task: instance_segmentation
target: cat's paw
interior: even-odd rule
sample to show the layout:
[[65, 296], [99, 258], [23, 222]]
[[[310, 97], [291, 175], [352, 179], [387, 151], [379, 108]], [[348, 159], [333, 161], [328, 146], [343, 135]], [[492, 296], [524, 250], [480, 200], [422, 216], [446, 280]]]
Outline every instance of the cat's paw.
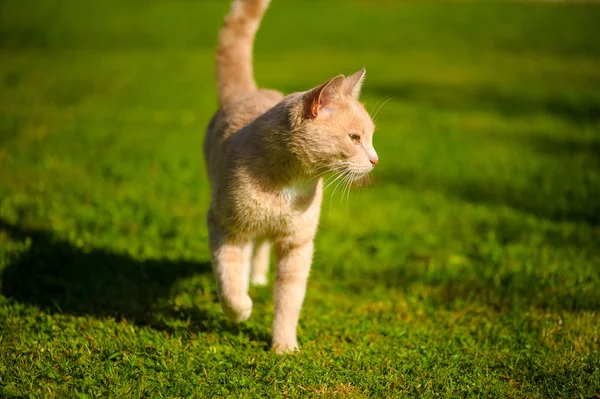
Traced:
[[259, 287], [263, 287], [268, 285], [268, 279], [266, 275], [259, 275], [255, 276], [252, 276], [251, 279], [251, 284], [254, 286]]
[[285, 341], [279, 342], [273, 341], [272, 348], [272, 349], [276, 354], [280, 355], [291, 354], [299, 351], [299, 348], [297, 343], [294, 339], [293, 341], [289, 340], [291, 341]]
[[236, 322], [242, 322], [246, 320], [250, 317], [252, 310], [252, 301], [248, 295], [243, 295], [236, 297], [224, 298], [222, 301], [222, 307], [223, 311], [228, 318]]

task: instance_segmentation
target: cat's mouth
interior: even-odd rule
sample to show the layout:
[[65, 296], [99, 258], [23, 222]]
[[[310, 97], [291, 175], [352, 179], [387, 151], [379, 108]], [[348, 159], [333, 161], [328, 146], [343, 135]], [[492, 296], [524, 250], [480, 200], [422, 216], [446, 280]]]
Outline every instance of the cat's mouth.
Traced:
[[374, 169], [374, 165], [364, 166], [357, 165], [351, 162], [341, 162], [322, 166], [315, 169], [310, 180], [315, 181], [321, 178], [323, 179], [323, 191], [332, 188], [332, 196], [339, 188], [343, 195], [349, 196], [350, 190], [356, 187], [363, 187], [371, 184], [370, 172]]
[[323, 177], [327, 182], [331, 181], [342, 180], [352, 182], [356, 182], [365, 180], [370, 172], [374, 169], [374, 165], [365, 166], [363, 167], [357, 166], [349, 162], [340, 162], [338, 163], [325, 165], [316, 168], [311, 177], [311, 180]]
[[374, 165], [370, 166], [369, 166], [362, 168], [349, 168], [350, 173], [354, 174], [355, 175], [357, 179], [363, 177], [368, 174], [374, 169]]

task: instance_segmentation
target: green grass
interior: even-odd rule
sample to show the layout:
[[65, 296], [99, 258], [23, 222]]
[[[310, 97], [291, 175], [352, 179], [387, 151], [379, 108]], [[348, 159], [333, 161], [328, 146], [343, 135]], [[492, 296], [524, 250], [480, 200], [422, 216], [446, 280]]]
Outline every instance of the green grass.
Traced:
[[299, 335], [302, 353], [280, 358], [269, 351], [272, 310], [271, 288], [251, 290], [256, 305], [251, 319], [240, 326], [226, 320], [218, 308], [209, 260], [204, 219], [209, 195], [201, 151], [204, 128], [216, 107], [213, 74], [213, 51], [217, 30], [228, 7], [227, 1], [4, 0], [0, 4], [0, 392], [1, 397], [403, 397], [542, 397], [591, 398], [600, 396], [600, 9], [590, 4], [466, 2], [330, 2], [274, 0], [259, 34], [256, 49], [256, 72], [261, 85], [289, 91], [308, 89], [339, 73], [349, 74], [366, 65], [368, 73], [363, 98], [370, 110], [389, 99], [378, 113], [375, 144], [381, 158], [370, 187], [353, 192], [348, 202], [327, 195]]

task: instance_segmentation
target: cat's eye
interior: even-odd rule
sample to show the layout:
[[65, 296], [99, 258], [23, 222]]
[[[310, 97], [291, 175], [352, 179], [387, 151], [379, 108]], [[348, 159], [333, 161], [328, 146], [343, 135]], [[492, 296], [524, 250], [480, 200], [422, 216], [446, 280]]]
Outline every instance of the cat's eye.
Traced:
[[354, 144], [360, 144], [361, 140], [360, 136], [357, 134], [349, 134], [350, 139], [351, 139]]

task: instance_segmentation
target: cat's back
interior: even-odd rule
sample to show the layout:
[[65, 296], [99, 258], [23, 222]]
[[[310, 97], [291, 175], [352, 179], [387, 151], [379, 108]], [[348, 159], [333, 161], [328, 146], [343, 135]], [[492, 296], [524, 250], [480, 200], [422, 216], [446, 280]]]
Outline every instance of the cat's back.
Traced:
[[226, 139], [247, 125], [280, 102], [284, 97], [282, 93], [272, 90], [260, 90], [231, 103], [222, 105], [212, 118], [207, 130], [207, 138], [212, 135], [221, 139]]
[[282, 93], [273, 90], [261, 89], [247, 96], [240, 98], [235, 101], [222, 105], [212, 118], [207, 129], [204, 142], [204, 148], [205, 158], [208, 162], [208, 167], [211, 168], [211, 161], [217, 154], [226, 150], [228, 140], [234, 135], [261, 115], [279, 103], [284, 97]]

